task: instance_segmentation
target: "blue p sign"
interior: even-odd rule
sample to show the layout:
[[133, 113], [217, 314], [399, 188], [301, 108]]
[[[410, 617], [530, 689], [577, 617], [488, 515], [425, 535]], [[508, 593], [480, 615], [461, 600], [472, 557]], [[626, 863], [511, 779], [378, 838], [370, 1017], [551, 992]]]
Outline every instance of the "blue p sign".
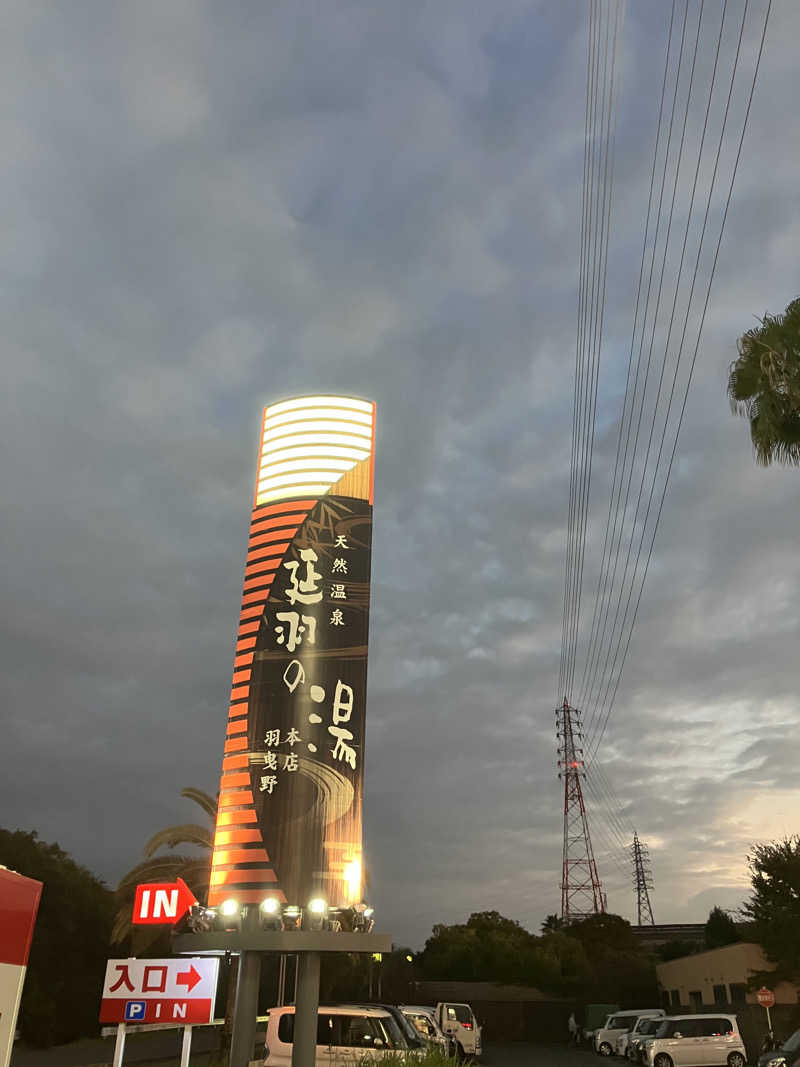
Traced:
[[142, 1000], [132, 1000], [126, 1002], [124, 1015], [125, 1021], [140, 1021], [144, 1019], [145, 1015], [146, 1002]]

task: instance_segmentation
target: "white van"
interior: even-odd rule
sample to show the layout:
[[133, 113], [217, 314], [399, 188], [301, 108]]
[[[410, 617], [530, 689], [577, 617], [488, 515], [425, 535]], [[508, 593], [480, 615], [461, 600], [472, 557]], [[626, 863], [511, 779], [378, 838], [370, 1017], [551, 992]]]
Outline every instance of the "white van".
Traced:
[[607, 1057], [614, 1054], [618, 1037], [631, 1031], [639, 1018], [643, 1016], [665, 1016], [665, 1010], [658, 1008], [644, 1008], [619, 1011], [609, 1016], [602, 1027], [595, 1032], [594, 1041], [595, 1052]]
[[[362, 1062], [365, 1058], [378, 1060], [387, 1054], [408, 1052], [407, 1044], [394, 1018], [384, 1009], [350, 1006], [346, 1007], [320, 1007], [318, 1011], [316, 1067], [342, 1067]], [[270, 1009], [267, 1025], [264, 1064], [268, 1067], [291, 1067], [294, 1030], [294, 1005]]]
[[649, 1026], [652, 1022], [658, 1023], [664, 1018], [663, 1011], [661, 1015], [656, 1015], [651, 1013], [643, 1014], [637, 1018], [633, 1026], [629, 1031], [625, 1031], [617, 1037], [616, 1044], [616, 1055], [625, 1058], [628, 1056], [628, 1050], [632, 1042], [638, 1042], [642, 1028]]
[[457, 1058], [461, 1059], [465, 1057], [476, 1058], [482, 1055], [481, 1038], [481, 1030], [469, 1004], [462, 1003], [440, 1002], [436, 1006], [435, 1017], [437, 1023], [442, 1031], [455, 1041], [455, 1050]]
[[671, 1016], [657, 1030], [647, 1049], [647, 1064], [651, 1067], [699, 1067], [704, 1064], [710, 1067], [746, 1067], [746, 1052], [735, 1015], [710, 1013], [699, 1015]]
[[407, 1019], [411, 1022], [427, 1044], [438, 1047], [444, 1056], [451, 1057], [456, 1054], [455, 1041], [443, 1032], [436, 1021], [435, 1009], [431, 1007], [414, 1005], [399, 1005], [400, 1010]]

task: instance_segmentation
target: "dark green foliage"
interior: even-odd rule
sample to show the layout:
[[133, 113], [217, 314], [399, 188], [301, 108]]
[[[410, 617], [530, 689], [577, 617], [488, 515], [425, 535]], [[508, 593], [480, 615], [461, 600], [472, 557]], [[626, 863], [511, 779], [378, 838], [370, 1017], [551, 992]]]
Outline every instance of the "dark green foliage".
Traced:
[[655, 967], [651, 958], [644, 949], [629, 923], [621, 917], [613, 914], [604, 914], [591, 917], [567, 927], [567, 934], [581, 943], [588, 959], [589, 971], [586, 981], [588, 994], [592, 999], [611, 999], [622, 1004], [659, 1003]]
[[543, 935], [561, 930], [565, 925], [563, 920], [556, 914], [549, 914], [543, 922], [542, 922], [540, 930]]
[[712, 908], [705, 926], [705, 946], [708, 950], [735, 943], [741, 940], [733, 919], [719, 906]]
[[702, 948], [696, 942], [688, 941], [675, 940], [667, 942], [659, 947], [656, 952], [658, 957], [661, 962], [665, 962], [697, 953]]
[[[217, 799], [198, 789], [190, 787], [181, 790], [181, 796], [198, 804], [210, 821], [210, 825], [182, 824], [169, 827], [153, 835], [143, 848], [145, 859], [124, 875], [116, 891], [117, 909], [112, 934], [113, 944], [123, 946], [130, 955], [156, 955], [169, 953], [168, 933], [155, 926], [134, 928], [131, 921], [133, 903], [137, 885], [144, 882], [172, 882], [181, 877], [202, 903], [207, 899], [217, 804]], [[173, 852], [177, 846], [187, 844], [201, 849], [200, 854], [181, 855]], [[155, 855], [162, 847], [174, 850], [168, 854]]]
[[26, 1042], [43, 1047], [96, 1033], [101, 991], [107, 957], [114, 906], [114, 894], [87, 870], [77, 864], [57, 845], [39, 841], [35, 832], [0, 830], [0, 863], [26, 876], [44, 882], [23, 993], [19, 1025]]
[[749, 420], [752, 440], [758, 463], [766, 467], [774, 461], [790, 465], [800, 465], [800, 297], [788, 305], [784, 314], [773, 316], [766, 314], [757, 327], [745, 333], [738, 341], [739, 357], [730, 365], [728, 391], [733, 410]]
[[657, 996], [655, 973], [652, 961], [642, 949], [630, 925], [618, 916], [603, 915], [570, 925], [544, 923], [548, 931], [541, 938], [529, 933], [518, 923], [492, 911], [472, 914], [466, 924], [435, 926], [418, 961], [421, 976], [428, 979], [497, 982], [533, 986], [552, 995], [568, 995], [596, 999], [602, 995], [622, 1002]]
[[782, 980], [800, 982], [800, 836], [791, 836], [777, 842], [755, 845], [748, 857], [753, 894], [743, 909], [744, 913], [754, 924], [754, 935], [775, 970], [769, 974], [756, 976], [758, 985], [770, 978], [770, 983]]

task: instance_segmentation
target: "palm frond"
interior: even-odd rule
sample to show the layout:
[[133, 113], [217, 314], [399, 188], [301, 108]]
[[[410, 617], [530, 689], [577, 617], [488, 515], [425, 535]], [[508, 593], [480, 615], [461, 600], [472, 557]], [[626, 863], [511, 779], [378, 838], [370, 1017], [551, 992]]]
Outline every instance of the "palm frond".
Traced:
[[213, 845], [213, 831], [209, 828], [194, 824], [182, 824], [167, 828], [157, 833], [144, 845], [143, 852], [146, 857], [151, 857], [162, 847], [173, 848], [183, 844], [195, 845], [210, 850]]
[[217, 799], [204, 791], [196, 788], [189, 787], [182, 790], [181, 794], [184, 798], [192, 800], [198, 804], [215, 823], [216, 820], [218, 804]]
[[[146, 860], [140, 863], [124, 875], [118, 886], [119, 891], [146, 881], [169, 881], [179, 876], [183, 877], [182, 870], [191, 867], [198, 861], [196, 856], [169, 855]], [[209, 860], [200, 861], [208, 866]]]

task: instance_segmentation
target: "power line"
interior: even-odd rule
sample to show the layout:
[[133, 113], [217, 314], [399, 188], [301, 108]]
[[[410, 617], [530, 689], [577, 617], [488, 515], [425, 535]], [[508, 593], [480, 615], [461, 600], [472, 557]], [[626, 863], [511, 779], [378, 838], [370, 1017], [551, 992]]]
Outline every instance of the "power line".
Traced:
[[[611, 503], [609, 508], [611, 532], [604, 543], [611, 546], [605, 554], [605, 570], [601, 564], [601, 579], [598, 582], [599, 594], [596, 595], [592, 637], [581, 686], [588, 698], [587, 705], [594, 704], [588, 732], [591, 755], [594, 757], [610, 717], [630, 643], [671, 469], [672, 459], [665, 471], [662, 462], [702, 254], [708, 220], [735, 87], [749, 0], [745, 2], [714, 168], [708, 192], [703, 229], [697, 249], [697, 256], [656, 459], [652, 466], [652, 477], [648, 479], [648, 470], [670, 345], [679, 305], [679, 293], [690, 229], [694, 216], [694, 205], [702, 165], [728, 0], [725, 0], [718, 36], [712, 77], [692, 183], [690, 206], [681, 245], [680, 262], [667, 326], [658, 387], [652, 406], [652, 419], [644, 462], [641, 463], [641, 478], [638, 480], [637, 503], [630, 521], [626, 562], [618, 585], [616, 582], [616, 561], [618, 560], [627, 516], [627, 499], [629, 498], [634, 468], [637, 465], [636, 446], [638, 445], [638, 432], [627, 476], [623, 459], [621, 479], [616, 461]], [[684, 387], [681, 415], [673, 429], [672, 458], [677, 447], [677, 439], [685, 410], [686, 399], [697, 354], [714, 271], [729, 207], [736, 169], [739, 161], [763, 49], [771, 9], [771, 0], [767, 7], [733, 173], [717, 242], [717, 250], [709, 279], [690, 372]], [[623, 419], [620, 424], [617, 458], [623, 447], [619, 443], [625, 434], [626, 452], [630, 450], [629, 436], [636, 408], [637, 431], [642, 421], [646, 401], [646, 386], [662, 298], [665, 264], [670, 253], [671, 222], [669, 221], [662, 256], [660, 257], [658, 295], [654, 306], [646, 379], [637, 403], [638, 382], [635, 375], [633, 399], [628, 410], [627, 422], [623, 405]], [[670, 209], [673, 210], [679, 184], [686, 122], [691, 101], [697, 52], [694, 53], [688, 89], [686, 90], [686, 104]], [[655, 522], [650, 531], [650, 546], [643, 574], [638, 573], [652, 511], [652, 503], [660, 477], [664, 478]], [[647, 320], [650, 316], [650, 296], [645, 299], [645, 312], [642, 320], [642, 339], [636, 367], [637, 376], [642, 353]], [[616, 490], [622, 479], [627, 479], [626, 504], [622, 508], [623, 521], [619, 523], [621, 493]], [[668, 168], [670, 137], [668, 138], [659, 208], [662, 206]], [[657, 219], [650, 269], [655, 270], [657, 231], [661, 228]], [[616, 599], [616, 607], [610, 632], [607, 626], [609, 606]], [[700, 38], [703, 10], [701, 5], [694, 46], [697, 48]], [[642, 502], [645, 496], [645, 482], [649, 482], [646, 509], [642, 520]], [[680, 81], [680, 68], [675, 77], [674, 101], [676, 100]], [[639, 536], [632, 572], [629, 564], [635, 553], [632, 547]], [[630, 605], [635, 602], [633, 617], [630, 616]], [[620, 620], [621, 605], [626, 604]], [[667, 64], [669, 63], [669, 45], [667, 50]], [[609, 562], [613, 554], [615, 565]]]
[[[739, 164], [765, 43], [767, 30], [772, 7], [772, 0], [768, 1], [743, 122], [708, 281], [699, 325], [669, 461], [648, 551], [647, 558], [636, 602], [636, 606], [606, 719], [606, 724], [618, 690], [633, 631], [652, 554], [653, 546], [660, 519], [677, 448], [677, 444], [685, 413], [689, 390], [694, 372], [711, 291]], [[711, 202], [714, 181], [716, 176], [724, 131], [727, 120], [733, 88], [732, 82], [727, 99], [722, 133], [714, 166], [714, 174], [705, 213], [695, 272], [699, 263]], [[737, 63], [741, 46], [748, 4], [746, 0], [737, 47]], [[686, 326], [685, 322], [679, 350], [679, 359], [682, 352]], [[596, 751], [605, 729], [605, 725], [594, 746], [593, 755]], [[690, 302], [687, 306], [687, 322], [690, 308]], [[692, 294], [695, 289], [693, 277]]]

